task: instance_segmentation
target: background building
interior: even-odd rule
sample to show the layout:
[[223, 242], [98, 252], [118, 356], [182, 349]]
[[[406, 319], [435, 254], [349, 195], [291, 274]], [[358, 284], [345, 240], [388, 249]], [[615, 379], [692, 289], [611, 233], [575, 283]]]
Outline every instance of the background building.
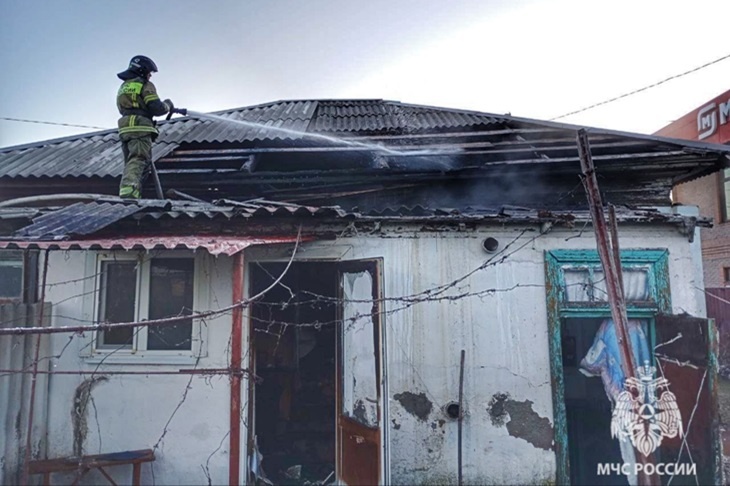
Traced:
[[[730, 337], [730, 305], [725, 301], [730, 301], [730, 168], [680, 184], [673, 188], [673, 201], [681, 204], [699, 206], [700, 216], [712, 218], [716, 224], [711, 228], [701, 228], [702, 257], [704, 270], [704, 282], [707, 293], [707, 305], [708, 317], [715, 318], [720, 332], [721, 362], [726, 368], [730, 365], [730, 347], [727, 342]], [[730, 89], [658, 131], [656, 135], [721, 144], [730, 144]]]

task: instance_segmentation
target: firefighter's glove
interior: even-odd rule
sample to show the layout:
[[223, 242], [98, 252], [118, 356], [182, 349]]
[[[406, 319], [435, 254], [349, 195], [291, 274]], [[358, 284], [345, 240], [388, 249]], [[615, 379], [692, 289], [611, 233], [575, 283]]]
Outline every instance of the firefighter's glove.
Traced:
[[187, 114], [187, 109], [183, 108], [173, 108], [172, 111], [172, 113], [181, 114], [179, 115], [186, 116]]
[[173, 113], [175, 112], [175, 108], [173, 103], [170, 99], [166, 99], [162, 102], [167, 105], [168, 109], [168, 112]]

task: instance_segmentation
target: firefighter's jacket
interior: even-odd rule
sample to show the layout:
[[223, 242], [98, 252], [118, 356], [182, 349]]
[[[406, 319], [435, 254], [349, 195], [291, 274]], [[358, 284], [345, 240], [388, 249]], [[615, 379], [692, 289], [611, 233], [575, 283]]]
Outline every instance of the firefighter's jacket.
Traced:
[[136, 77], [123, 82], [117, 93], [117, 108], [122, 116], [118, 121], [119, 134], [135, 138], [139, 136], [151, 135], [154, 141], [159, 133], [153, 120], [153, 116], [160, 116], [168, 113], [170, 107], [160, 100], [153, 83], [141, 77]]

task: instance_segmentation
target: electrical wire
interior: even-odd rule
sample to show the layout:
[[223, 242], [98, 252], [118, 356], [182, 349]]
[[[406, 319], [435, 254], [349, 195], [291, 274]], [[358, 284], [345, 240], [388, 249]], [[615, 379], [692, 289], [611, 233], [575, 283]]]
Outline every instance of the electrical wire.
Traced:
[[658, 86], [667, 82], [698, 71], [705, 68], [729, 58], [730, 58], [730, 54], [729, 54], [722, 57], [692, 69], [676, 75], [671, 76], [655, 83], [612, 98], [598, 103], [593, 104], [583, 108], [549, 119], [551, 121], [556, 120], [592, 109], [627, 97], [647, 90]]
[[30, 123], [42, 124], [72, 127], [85, 128], [105, 130], [110, 128], [106, 127], [94, 126], [90, 125], [72, 124], [67, 123], [55, 122], [36, 120], [25, 119], [6, 117], [0, 117], [0, 120], [7, 121], [12, 121]]
[[[549, 119], [551, 121], [563, 118], [595, 108], [650, 89], [670, 81], [698, 71], [722, 61], [726, 59], [730, 58], [730, 54], [727, 55], [682, 73], [674, 75], [652, 84], [632, 91], [589, 106], [560, 115]], [[110, 128], [97, 126], [65, 123], [37, 120], [23, 119], [7, 117], [0, 117], [0, 120], [52, 125], [84, 128], [99, 129], [104, 130]]]

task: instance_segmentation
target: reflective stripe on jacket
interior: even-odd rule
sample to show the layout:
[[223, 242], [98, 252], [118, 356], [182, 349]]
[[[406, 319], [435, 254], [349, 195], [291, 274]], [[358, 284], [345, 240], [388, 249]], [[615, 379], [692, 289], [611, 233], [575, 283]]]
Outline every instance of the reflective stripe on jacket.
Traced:
[[166, 114], [169, 110], [168, 105], [160, 101], [153, 83], [140, 77], [124, 81], [117, 92], [117, 108], [122, 116], [118, 121], [119, 134], [152, 134], [156, 135], [159, 133], [153, 122], [153, 116], [160, 116]]

